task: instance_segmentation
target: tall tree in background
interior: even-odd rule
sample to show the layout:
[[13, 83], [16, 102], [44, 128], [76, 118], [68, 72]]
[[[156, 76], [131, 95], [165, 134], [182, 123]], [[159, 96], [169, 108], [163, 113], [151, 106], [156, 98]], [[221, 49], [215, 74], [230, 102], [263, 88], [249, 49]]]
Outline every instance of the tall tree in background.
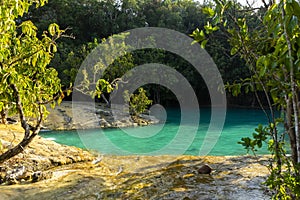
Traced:
[[[236, 95], [240, 94], [243, 91], [254, 91], [256, 94], [261, 90], [265, 95], [269, 109], [266, 113], [269, 121], [268, 126], [264, 127], [260, 125], [253, 134], [253, 138], [242, 138], [241, 144], [245, 146], [248, 150], [254, 150], [261, 147], [263, 142], [267, 143], [269, 149], [273, 155], [273, 161], [269, 166], [272, 173], [266, 183], [276, 192], [274, 196], [275, 199], [300, 199], [300, 132], [299, 128], [300, 110], [299, 98], [300, 74], [300, 6], [298, 1], [292, 0], [282, 0], [277, 3], [270, 1], [262, 1], [263, 7], [257, 8], [242, 7], [235, 2], [229, 1], [215, 1], [215, 4], [203, 9], [212, 18], [206, 26], [204, 31], [195, 30], [193, 34], [194, 38], [204, 46], [207, 41], [207, 35], [215, 31], [220, 30], [224, 31], [228, 36], [231, 47], [231, 54], [238, 54], [245, 60], [247, 65], [251, 72], [250, 78], [238, 80], [232, 84], [228, 85], [228, 89]], [[283, 114], [277, 118], [275, 114], [275, 110], [281, 110]], [[254, 20], [259, 22], [255, 28], [250, 28]], [[291, 151], [291, 157], [286, 155], [286, 150]], [[259, 102], [262, 99], [257, 95]], [[284, 127], [282, 132], [280, 126]]]
[[54, 52], [56, 52], [56, 41], [65, 32], [60, 30], [57, 24], [50, 24], [48, 31], [44, 31], [41, 36], [37, 34], [37, 27], [30, 21], [21, 21], [20, 18], [28, 11], [29, 7], [33, 5], [37, 7], [43, 6], [46, 0], [7, 0], [1, 1], [0, 16], [0, 64], [0, 110], [2, 114], [2, 120], [5, 124], [6, 113], [18, 113], [22, 127], [24, 130], [24, 136], [21, 142], [12, 148], [0, 155], [0, 162], [10, 158], [23, 151], [24, 149], [40, 131], [41, 124], [47, 114], [46, 105], [51, 102], [55, 105], [54, 99], [60, 94], [61, 88], [60, 80], [55, 69], [47, 67], [53, 57]]

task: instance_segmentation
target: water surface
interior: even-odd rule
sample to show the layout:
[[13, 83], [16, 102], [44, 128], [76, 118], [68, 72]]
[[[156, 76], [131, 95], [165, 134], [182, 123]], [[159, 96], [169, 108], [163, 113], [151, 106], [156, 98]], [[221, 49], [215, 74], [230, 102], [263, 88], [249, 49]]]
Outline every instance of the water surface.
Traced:
[[[188, 136], [182, 139], [182, 144], [190, 144], [183, 154], [192, 155], [198, 155], [209, 125], [210, 119], [210, 108], [200, 108], [200, 120], [197, 132], [195, 138], [189, 138], [189, 127], [191, 130], [195, 128], [192, 124], [180, 124], [180, 109], [169, 109], [167, 112], [167, 120], [163, 127], [161, 124], [142, 127], [119, 129], [102, 129], [103, 133], [100, 133], [99, 129], [80, 131], [80, 137], [77, 131], [57, 131], [43, 132], [39, 135], [46, 138], [52, 139], [59, 143], [69, 145], [76, 146], [81, 148], [96, 149], [107, 154], [119, 154], [121, 153], [111, 147], [111, 145], [128, 152], [128, 154], [143, 154], [158, 151], [173, 141], [176, 136], [179, 126], [184, 126]], [[210, 152], [209, 155], [243, 155], [247, 153], [245, 149], [240, 144], [236, 143], [243, 137], [251, 136], [258, 124], [266, 124], [267, 120], [263, 112], [257, 109], [229, 109], [227, 112], [224, 128], [216, 144]], [[257, 152], [259, 154], [267, 154], [268, 152], [266, 146]], [[174, 155], [178, 153], [176, 145], [174, 147]], [[110, 144], [108, 144], [102, 141], [109, 141]], [[82, 137], [84, 134], [84, 142], [82, 142]]]

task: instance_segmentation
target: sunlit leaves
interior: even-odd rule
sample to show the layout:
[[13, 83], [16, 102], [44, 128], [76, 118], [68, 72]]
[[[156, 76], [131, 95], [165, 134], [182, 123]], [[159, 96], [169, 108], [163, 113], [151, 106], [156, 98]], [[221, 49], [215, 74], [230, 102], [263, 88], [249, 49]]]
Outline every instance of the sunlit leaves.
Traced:
[[104, 79], [99, 79], [97, 82], [95, 92], [96, 93], [92, 96], [98, 96], [96, 97], [100, 98], [102, 93], [111, 93], [113, 91], [113, 87], [109, 82]]
[[206, 34], [210, 34], [214, 32], [215, 31], [219, 30], [219, 27], [217, 26], [212, 26], [212, 24], [208, 22], [207, 23], [204, 27], [204, 28], [206, 32]]
[[0, 25], [0, 75], [1, 79], [0, 90], [0, 98], [8, 100], [1, 102], [10, 106], [10, 113], [15, 112], [15, 97], [10, 87], [13, 83], [17, 88], [22, 102], [25, 115], [29, 117], [36, 117], [39, 112], [38, 107], [39, 103], [47, 102], [53, 98], [53, 96], [61, 90], [60, 80], [57, 76], [56, 70], [47, 67], [53, 57], [53, 53], [57, 51], [55, 40], [63, 33], [56, 24], [50, 25], [49, 29], [52, 32], [48, 35], [45, 31], [42, 36], [37, 34], [37, 27], [30, 21], [24, 21], [17, 25], [16, 23], [16, 19], [24, 14], [33, 3], [38, 7], [43, 5], [46, 1], [45, 0], [27, 1], [8, 0], [1, 3], [0, 14], [1, 18]]
[[209, 17], [213, 17], [215, 14], [215, 12], [212, 8], [208, 7], [204, 7], [202, 10], [203, 13], [208, 15]]
[[195, 29], [191, 35], [194, 39], [195, 41], [193, 42], [203, 42], [201, 41], [205, 40], [205, 35], [203, 30], [199, 30], [198, 28], [196, 29]]
[[220, 29], [219, 28], [218, 26], [212, 26], [208, 21], [207, 25], [204, 26], [205, 30], [205, 33], [204, 32], [203, 30], [195, 29], [191, 35], [194, 39], [195, 40], [191, 43], [193, 44], [199, 42], [201, 46], [201, 48], [205, 48], [206, 44], [207, 44], [208, 40], [205, 34], [206, 32], [207, 36], [208, 35]]
[[152, 104], [152, 100], [149, 100], [146, 94], [146, 90], [142, 89], [144, 88], [139, 88], [137, 93], [133, 94], [129, 94], [127, 90], [124, 93], [124, 98], [129, 104], [129, 108], [130, 112], [134, 115], [138, 115], [145, 111], [145, 110], [148, 106]]
[[[112, 87], [112, 82], [117, 79], [124, 75], [126, 71], [130, 69], [134, 66], [133, 62], [132, 55], [128, 53], [130, 46], [125, 44], [125, 39], [128, 33], [121, 33], [123, 34], [114, 35], [106, 39], [102, 39], [100, 45], [97, 40], [87, 45], [86, 53], [90, 53], [89, 58], [96, 58], [89, 60], [90, 63], [91, 64], [81, 70], [78, 76], [78, 83], [79, 83], [76, 87], [79, 91], [83, 93], [91, 96], [100, 98], [101, 94], [106, 93], [111, 93], [114, 88], [118, 86], [116, 81]], [[64, 71], [67, 73], [71, 73], [71, 71]], [[90, 50], [89, 45], [91, 45], [91, 49]], [[93, 47], [97, 47], [96, 48], [92, 50]]]
[[35, 37], [36, 35], [37, 27], [35, 26], [34, 25], [31, 21], [26, 21], [24, 22], [20, 25], [22, 30], [22, 33], [27, 36], [31, 37]]
[[50, 24], [48, 30], [50, 35], [53, 36], [59, 31], [59, 26], [57, 24], [53, 23], [54, 24]]

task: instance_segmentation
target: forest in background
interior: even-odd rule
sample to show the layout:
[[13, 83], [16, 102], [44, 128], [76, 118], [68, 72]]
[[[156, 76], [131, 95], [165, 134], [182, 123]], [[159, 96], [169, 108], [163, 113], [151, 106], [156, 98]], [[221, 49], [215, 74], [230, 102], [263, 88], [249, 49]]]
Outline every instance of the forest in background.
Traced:
[[[52, 23], [58, 23], [61, 29], [67, 29], [67, 34], [71, 37], [61, 38], [56, 41], [57, 45], [57, 51], [49, 66], [56, 69], [63, 85], [67, 87], [74, 82], [78, 69], [85, 58], [91, 51], [95, 47], [100, 43], [102, 39], [131, 29], [143, 27], [160, 27], [172, 29], [188, 35], [192, 34], [196, 28], [203, 29], [208, 18], [202, 11], [203, 6], [199, 2], [188, 0], [178, 0], [174, 1], [168, 0], [146, 0], [142, 1], [132, 0], [124, 0], [120, 1], [110, 0], [106, 1], [92, 0], [50, 0], [47, 4], [40, 8], [31, 7], [28, 13], [21, 18], [19, 22], [26, 20], [30, 20], [38, 27], [38, 31], [42, 32]], [[116, 61], [110, 66], [105, 74], [105, 79], [112, 82], [115, 78], [120, 77], [128, 70], [136, 66], [147, 63], [160, 63], [172, 67], [177, 70], [188, 79], [198, 97], [200, 105], [209, 105], [210, 101], [208, 91], [206, 85], [198, 72], [186, 61], [178, 56], [171, 53], [156, 49], [142, 50], [135, 51], [121, 59]], [[220, 30], [211, 34], [206, 49], [217, 65], [225, 83], [248, 77], [249, 72], [243, 60], [238, 56], [232, 56], [230, 52], [231, 51], [227, 36]], [[143, 86], [151, 100], [155, 103], [159, 103], [168, 106], [174, 106], [177, 102], [176, 97], [167, 89], [161, 86], [155, 85], [147, 85]], [[229, 105], [258, 106], [255, 100], [255, 95], [251, 93], [235, 97], [227, 93]], [[256, 25], [254, 20], [252, 26]]]

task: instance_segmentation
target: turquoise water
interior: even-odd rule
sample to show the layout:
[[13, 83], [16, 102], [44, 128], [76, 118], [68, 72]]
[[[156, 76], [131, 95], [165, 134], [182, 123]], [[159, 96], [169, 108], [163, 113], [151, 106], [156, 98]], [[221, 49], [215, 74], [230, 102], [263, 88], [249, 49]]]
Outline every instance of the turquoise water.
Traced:
[[[167, 112], [167, 119], [164, 125], [161, 124], [143, 127], [120, 129], [99, 129], [79, 131], [49, 131], [39, 134], [43, 137], [54, 140], [59, 143], [84, 148], [97, 150], [106, 154], [146, 154], [150, 155], [165, 154], [179, 154], [198, 155], [207, 132], [210, 120], [210, 108], [200, 108], [200, 122], [195, 137], [189, 131], [193, 131], [196, 125], [188, 124], [180, 124], [180, 110], [170, 108]], [[258, 124], [266, 124], [267, 122], [265, 115], [261, 110], [251, 109], [227, 109], [225, 124], [222, 132], [219, 138], [212, 138], [217, 141], [208, 155], [243, 155], [247, 153], [245, 149], [237, 143], [242, 137], [251, 136]], [[178, 142], [176, 139], [179, 125], [185, 128], [186, 133], [186, 137], [182, 138]], [[267, 154], [266, 146], [257, 152], [259, 154]], [[167, 151], [162, 150], [171, 143]], [[176, 142], [172, 144], [175, 140]]]

